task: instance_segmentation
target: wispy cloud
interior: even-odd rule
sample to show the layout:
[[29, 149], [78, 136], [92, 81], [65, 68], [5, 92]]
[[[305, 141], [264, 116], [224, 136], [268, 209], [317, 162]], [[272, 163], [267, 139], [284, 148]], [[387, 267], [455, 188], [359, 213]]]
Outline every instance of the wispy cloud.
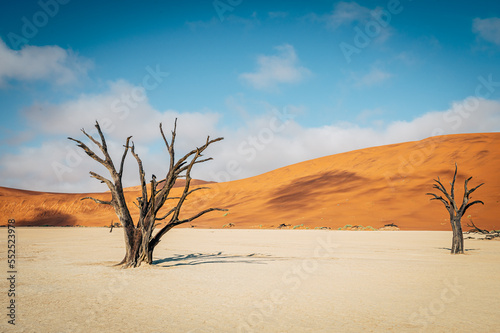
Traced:
[[60, 85], [73, 82], [83, 75], [86, 75], [87, 71], [94, 65], [90, 60], [79, 56], [70, 50], [66, 50], [57, 46], [45, 46], [41, 47], [35, 46], [25, 46], [19, 51], [11, 50], [0, 38], [0, 87], [11, 81], [32, 81], [41, 80], [48, 81], [54, 84]]
[[382, 70], [378, 68], [372, 68], [369, 72], [361, 76], [357, 74], [353, 73], [352, 77], [354, 81], [354, 85], [358, 87], [372, 86], [383, 82], [394, 76], [390, 73]]
[[219, 24], [220, 24], [220, 20], [214, 17], [213, 17], [209, 20], [205, 21], [201, 20], [195, 21], [187, 21], [185, 24], [193, 31], [195, 31], [199, 29], [206, 29], [211, 28]]
[[475, 33], [481, 38], [496, 45], [500, 45], [500, 18], [494, 17], [492, 18], [488, 18], [484, 19], [476, 18], [473, 21], [473, 25], [472, 29], [474, 33]]
[[334, 29], [336, 29], [343, 25], [349, 25], [354, 22], [359, 23], [363, 23], [371, 19], [370, 15], [371, 11], [369, 8], [361, 6], [355, 2], [340, 2], [336, 4], [334, 9], [332, 13], [325, 16], [325, 19], [328, 26]]
[[261, 24], [255, 11], [250, 17], [243, 17], [231, 14], [226, 17], [222, 23], [220, 19], [213, 17], [210, 20], [186, 21], [185, 24], [192, 31], [208, 29], [224, 24], [228, 25], [229, 24], [236, 26], [240, 26], [246, 29], [252, 29]]
[[257, 60], [258, 67], [255, 72], [243, 73], [239, 75], [240, 79], [249, 84], [256, 89], [264, 90], [273, 89], [279, 84], [283, 84], [298, 83], [311, 74], [310, 70], [299, 65], [299, 61], [293, 45], [285, 44], [274, 48], [278, 51], [278, 55], [260, 55]]
[[270, 12], [268, 13], [268, 17], [271, 19], [275, 19], [284, 18], [288, 16], [290, 14], [287, 12], [280, 11], [276, 11], [274, 12]]
[[385, 21], [381, 17], [383, 8], [379, 6], [372, 9], [361, 5], [355, 2], [340, 2], [336, 3], [332, 12], [323, 15], [314, 14], [306, 15], [307, 19], [323, 24], [329, 29], [335, 31], [344, 28], [358, 28], [362, 30], [366, 29], [367, 25], [375, 23], [381, 27], [373, 41], [379, 43], [383, 43], [388, 40], [390, 36], [394, 34], [394, 30], [388, 23], [380, 25], [380, 21]]

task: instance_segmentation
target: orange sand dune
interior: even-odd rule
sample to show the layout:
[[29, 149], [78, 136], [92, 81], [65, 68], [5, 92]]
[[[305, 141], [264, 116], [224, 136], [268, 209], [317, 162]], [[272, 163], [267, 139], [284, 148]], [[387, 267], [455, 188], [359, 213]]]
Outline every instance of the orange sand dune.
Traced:
[[[486, 204], [472, 206], [467, 212], [478, 226], [488, 229], [500, 229], [500, 177], [498, 171], [500, 163], [500, 133], [483, 133], [433, 137], [425, 140], [364, 149], [320, 158], [284, 167], [255, 177], [223, 183], [209, 184], [211, 190], [195, 192], [185, 205], [184, 215], [189, 216], [204, 208], [217, 207], [230, 209], [228, 213], [212, 212], [192, 223], [197, 227], [219, 227], [231, 223], [237, 228], [262, 228], [276, 227], [282, 223], [307, 227], [325, 227], [337, 228], [347, 224], [380, 227], [388, 223], [394, 223], [404, 230], [450, 230], [448, 215], [442, 203], [430, 200], [424, 193], [432, 191], [433, 179], [439, 176], [448, 187], [451, 180], [456, 162], [459, 168], [456, 189], [456, 197], [462, 199], [464, 178], [473, 176], [469, 188], [485, 182], [472, 196], [474, 200], [482, 200]], [[0, 213], [7, 218], [15, 218], [20, 225], [68, 225], [103, 226], [118, 221], [111, 207], [80, 200], [85, 194], [46, 193], [0, 188]], [[134, 187], [125, 193], [133, 215], [139, 212], [131, 202], [140, 194]], [[109, 199], [109, 193], [88, 194], [101, 199]], [[174, 195], [181, 189], [173, 189]], [[464, 227], [468, 219], [463, 220]]]

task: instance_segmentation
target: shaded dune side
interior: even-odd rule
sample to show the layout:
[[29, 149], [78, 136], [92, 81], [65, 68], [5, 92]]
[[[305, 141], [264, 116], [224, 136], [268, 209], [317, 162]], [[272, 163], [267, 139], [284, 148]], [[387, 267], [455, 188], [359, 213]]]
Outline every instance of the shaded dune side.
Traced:
[[[424, 140], [364, 149], [320, 158], [288, 166], [254, 177], [230, 182], [208, 184], [211, 190], [195, 192], [186, 203], [182, 215], [187, 217], [202, 209], [210, 207], [229, 208], [229, 213], [213, 212], [193, 222], [196, 227], [220, 227], [231, 222], [238, 228], [275, 227], [282, 223], [294, 225], [302, 224], [311, 228], [324, 226], [334, 228], [347, 224], [380, 227], [388, 223], [395, 223], [405, 230], [450, 230], [448, 215], [441, 202], [431, 201], [424, 193], [432, 191], [433, 179], [439, 177], [447, 187], [453, 175], [455, 161], [459, 168], [456, 186], [456, 198], [463, 197], [463, 183], [466, 177], [473, 176], [469, 186], [486, 183], [472, 195], [472, 200], [482, 200], [486, 204], [472, 206], [467, 212], [478, 226], [488, 229], [500, 229], [500, 177], [497, 169], [500, 164], [500, 133], [483, 133], [434, 137]], [[104, 226], [117, 219], [111, 207], [80, 200], [85, 194], [46, 193], [0, 188], [0, 210], [2, 217], [15, 218], [22, 225], [69, 225]], [[138, 211], [131, 202], [140, 195], [136, 188], [130, 188], [125, 194], [134, 218], [138, 217]], [[109, 200], [110, 193], [89, 194], [103, 200]], [[182, 189], [173, 189], [172, 195], [176, 195]], [[205, 184], [201, 181], [194, 185]], [[464, 227], [468, 219], [463, 220]]]

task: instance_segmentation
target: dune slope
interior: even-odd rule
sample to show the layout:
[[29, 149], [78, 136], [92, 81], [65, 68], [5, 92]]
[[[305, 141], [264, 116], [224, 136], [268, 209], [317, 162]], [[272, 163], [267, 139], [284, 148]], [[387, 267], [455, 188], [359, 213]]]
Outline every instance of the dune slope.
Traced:
[[[326, 227], [337, 228], [347, 224], [379, 227], [389, 223], [396, 223], [403, 230], [450, 230], [448, 215], [442, 203], [430, 199], [425, 193], [432, 191], [433, 179], [439, 177], [447, 187], [453, 176], [454, 162], [458, 164], [458, 174], [456, 186], [456, 197], [462, 199], [464, 178], [472, 176], [469, 187], [484, 183], [472, 196], [473, 200], [482, 200], [486, 204], [471, 206], [463, 220], [464, 228], [467, 223], [469, 214], [477, 226], [488, 229], [500, 229], [500, 177], [497, 169], [500, 164], [500, 133], [482, 133], [433, 137], [425, 140], [364, 149], [320, 158], [284, 167], [255, 177], [223, 183], [209, 184], [211, 190], [195, 192], [186, 204], [183, 214], [188, 216], [205, 207], [218, 207], [230, 209], [228, 213], [213, 212], [193, 222], [196, 227], [219, 227], [231, 223], [237, 228], [261, 228], [276, 227], [282, 223], [307, 227]], [[46, 193], [0, 188], [0, 214], [8, 218], [15, 218], [20, 225], [69, 225], [104, 226], [117, 219], [112, 208], [89, 201], [79, 201], [85, 194]], [[138, 213], [131, 201], [140, 195], [136, 187], [125, 192], [132, 212]], [[109, 192], [89, 195], [102, 199], [109, 199]]]

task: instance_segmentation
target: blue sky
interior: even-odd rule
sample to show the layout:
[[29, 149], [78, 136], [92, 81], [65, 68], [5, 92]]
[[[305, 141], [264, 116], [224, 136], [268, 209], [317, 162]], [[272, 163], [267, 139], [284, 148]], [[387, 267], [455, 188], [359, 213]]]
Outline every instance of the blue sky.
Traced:
[[[225, 140], [208, 151], [214, 160], [204, 165], [194, 174], [199, 178], [220, 181], [239, 179], [312, 158], [378, 145], [422, 139], [437, 134], [444, 134], [500, 131], [500, 5], [492, 1], [359, 1], [355, 2], [313, 1], [306, 2], [229, 0], [202, 1], [114, 1], [42, 0], [38, 1], [0, 2], [0, 104], [2, 114], [0, 164], [1, 185], [34, 190], [73, 192], [106, 190], [104, 186], [87, 175], [89, 170], [104, 171], [67, 140], [68, 136], [83, 138], [80, 127], [91, 131], [95, 120], [108, 124], [105, 131], [115, 156], [119, 156], [125, 138], [131, 134], [149, 173], [165, 174], [165, 157], [158, 129], [159, 121], [169, 128], [174, 118], [179, 118], [179, 152], [201, 144], [207, 135], [224, 136]], [[136, 167], [131, 159], [127, 165], [126, 184], [136, 185]]]

